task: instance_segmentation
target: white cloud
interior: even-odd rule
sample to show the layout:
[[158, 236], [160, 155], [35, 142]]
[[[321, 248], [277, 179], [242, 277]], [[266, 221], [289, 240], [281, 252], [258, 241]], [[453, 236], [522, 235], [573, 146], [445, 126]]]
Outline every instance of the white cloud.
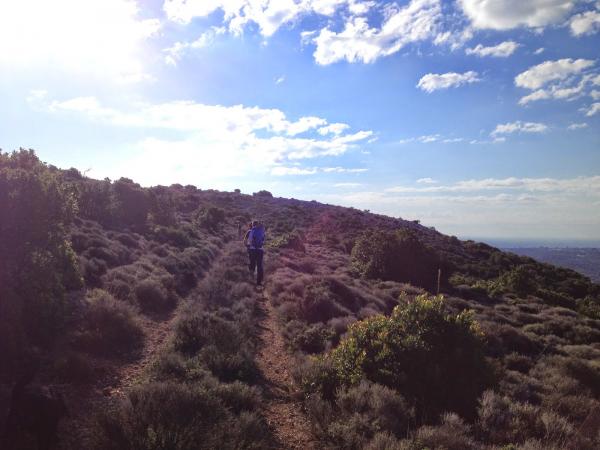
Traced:
[[583, 129], [588, 127], [588, 124], [586, 123], [573, 123], [568, 126], [568, 130], [574, 130]]
[[399, 144], [405, 144], [413, 142], [417, 142], [425, 144], [434, 143], [453, 143], [464, 142], [465, 140], [464, 138], [454, 137], [445, 137], [439, 134], [432, 134], [430, 135], [425, 135], [403, 139], [396, 142]]
[[167, 64], [175, 66], [185, 53], [191, 50], [199, 49], [207, 46], [213, 43], [216, 37], [226, 31], [224, 27], [213, 27], [201, 34], [199, 38], [191, 42], [177, 42], [172, 46], [163, 50], [166, 54], [165, 61]]
[[590, 96], [595, 100], [600, 100], [600, 90], [593, 90], [590, 92]]
[[590, 177], [580, 177], [568, 179], [542, 178], [522, 178], [512, 177], [500, 179], [493, 178], [462, 180], [450, 185], [438, 186], [417, 187], [405, 186], [397, 186], [385, 189], [385, 192], [396, 193], [426, 193], [449, 192], [475, 192], [493, 190], [521, 190], [531, 192], [552, 192], [556, 191], [571, 192], [581, 192], [590, 191], [595, 192], [600, 196], [600, 176], [592, 176]]
[[[187, 154], [195, 146], [222, 151], [227, 148], [225, 155], [236, 153], [241, 160], [254, 159], [260, 167], [268, 168], [280, 165], [286, 161], [341, 155], [360, 142], [366, 140], [373, 134], [369, 130], [317, 138], [316, 130], [328, 123], [325, 119], [311, 116], [302, 117], [295, 121], [288, 120], [282, 111], [275, 109], [263, 109], [258, 107], [209, 105], [187, 101], [178, 101], [155, 104], [139, 103], [128, 109], [120, 109], [103, 106], [95, 97], [81, 97], [63, 101], [47, 101], [44, 96], [35, 95], [29, 99], [33, 107], [57, 114], [76, 114], [93, 121], [112, 126], [166, 130], [180, 134], [182, 138], [173, 142], [177, 148], [184, 149], [181, 154]], [[149, 139], [143, 148], [166, 148], [168, 141]], [[226, 174], [229, 167], [223, 167]]]
[[368, 169], [364, 168], [347, 168], [336, 166], [338, 167], [328, 167], [322, 168], [323, 172], [328, 173], [363, 173], [368, 171]]
[[427, 178], [421, 178], [416, 180], [417, 183], [422, 184], [436, 184], [437, 182], [436, 180], [429, 177], [425, 177]]
[[504, 134], [523, 133], [540, 133], [545, 132], [548, 128], [548, 126], [542, 123], [530, 122], [525, 122], [518, 121], [510, 123], [502, 124], [498, 124], [491, 134], [492, 137]]
[[591, 60], [566, 58], [555, 61], [547, 61], [532, 67], [516, 76], [515, 81], [515, 86], [531, 89], [538, 89], [548, 82], [556, 80], [562, 80], [572, 75], [577, 74], [592, 66], [595, 62]]
[[577, 0], [459, 0], [459, 4], [465, 14], [471, 21], [474, 27], [484, 29], [506, 30], [522, 26], [536, 28], [558, 23], [565, 19], [575, 4]]
[[275, 80], [275, 84], [279, 85], [280, 84], [284, 82], [285, 80], [285, 76], [281, 76], [279, 77]]
[[291, 167], [277, 166], [271, 169], [271, 174], [276, 176], [299, 175], [312, 175], [317, 173], [317, 169], [313, 168], [307, 169], [308, 168]]
[[595, 33], [600, 30], [600, 12], [596, 11], [589, 11], [584, 13], [578, 14], [572, 17], [570, 21], [570, 25], [571, 33], [575, 36], [587, 35]]
[[339, 135], [350, 127], [347, 124], [343, 123], [333, 123], [326, 126], [322, 127], [318, 129], [319, 134], [324, 135], [330, 134]]
[[498, 57], [507, 57], [513, 54], [516, 49], [521, 45], [513, 41], [505, 41], [495, 46], [485, 47], [482, 44], [478, 44], [475, 48], [468, 48], [464, 51], [469, 55], [473, 54], [481, 57], [489, 56]]
[[589, 117], [593, 116], [598, 113], [600, 112], [600, 102], [595, 102], [586, 110], [585, 114]]
[[467, 71], [469, 72], [461, 73], [452, 72], [441, 74], [437, 74], [429, 73], [423, 76], [418, 82], [417, 87], [429, 93], [441, 89], [446, 89], [451, 87], [455, 87], [480, 81], [477, 73], [473, 71]]
[[438, 22], [442, 18], [440, 0], [411, 0], [405, 7], [399, 7], [392, 5], [387, 10], [387, 16], [380, 28], [370, 27], [367, 18], [354, 16], [347, 20], [342, 31], [338, 33], [328, 28], [322, 29], [311, 41], [317, 45], [313, 56], [318, 64], [325, 65], [341, 61], [371, 63], [383, 56], [387, 56], [397, 52], [409, 43], [421, 41], [433, 38], [436, 34]]
[[551, 99], [572, 100], [586, 94], [589, 85], [594, 85], [600, 76], [593, 73], [585, 73], [586, 70], [594, 65], [595, 61], [583, 59], [563, 59], [555, 61], [547, 61], [532, 67], [516, 76], [515, 83], [518, 87], [523, 87], [534, 91], [519, 100], [519, 104], [524, 105], [535, 101]]
[[535, 55], [539, 55], [542, 54], [545, 50], [545, 48], [543, 47], [541, 47], [537, 49], [533, 52]]
[[104, 80], [123, 82], [138, 81], [151, 78], [146, 74], [141, 55], [146, 40], [158, 31], [160, 24], [157, 19], [140, 19], [135, 1], [129, 0], [107, 0], [93, 2], [76, 0], [41, 1], [37, 0], [2, 0], [0, 4], [0, 67], [2, 71], [22, 69], [31, 70], [58, 71]]
[[600, 220], [597, 207], [591, 209], [589, 205], [600, 204], [600, 176], [589, 176], [563, 179], [553, 178], [517, 178], [464, 180], [444, 186], [397, 187], [372, 191], [355, 191], [321, 196], [321, 200], [401, 217], [408, 219], [420, 219], [423, 224], [434, 225], [443, 232], [467, 236], [510, 236], [552, 237], [577, 235], [597, 238]]
[[342, 183], [336, 183], [335, 182], [334, 187], [339, 188], [355, 188], [363, 186], [363, 184], [362, 183], [344, 182]]
[[189, 24], [195, 17], [205, 17], [218, 10], [223, 11], [224, 21], [230, 31], [236, 34], [241, 34], [247, 24], [254, 23], [258, 26], [261, 34], [266, 37], [272, 36], [282, 25], [296, 21], [301, 15], [313, 13], [328, 16], [333, 15], [338, 8], [347, 5], [356, 13], [367, 12], [369, 5], [347, 0], [302, 0], [298, 1], [290, 0], [165, 0], [163, 8], [168, 19], [183, 24]]
[[276, 166], [271, 169], [271, 174], [276, 176], [299, 175], [313, 175], [319, 173], [364, 173], [369, 169], [361, 168], [331, 167], [310, 167], [310, 168], [294, 166], [290, 167], [284, 166]]

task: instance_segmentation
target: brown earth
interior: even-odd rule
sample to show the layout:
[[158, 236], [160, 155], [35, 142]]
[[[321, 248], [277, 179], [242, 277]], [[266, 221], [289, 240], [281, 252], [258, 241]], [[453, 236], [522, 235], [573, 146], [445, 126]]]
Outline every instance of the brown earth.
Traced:
[[275, 311], [267, 297], [264, 294], [258, 306], [264, 317], [260, 327], [260, 337], [261, 346], [256, 357], [256, 361], [265, 381], [265, 399], [264, 416], [277, 441], [278, 448], [287, 449], [317, 449], [318, 442], [311, 430], [310, 423], [303, 410], [300, 393], [295, 389], [290, 371], [294, 364], [294, 359], [287, 350], [282, 336], [279, 329]]

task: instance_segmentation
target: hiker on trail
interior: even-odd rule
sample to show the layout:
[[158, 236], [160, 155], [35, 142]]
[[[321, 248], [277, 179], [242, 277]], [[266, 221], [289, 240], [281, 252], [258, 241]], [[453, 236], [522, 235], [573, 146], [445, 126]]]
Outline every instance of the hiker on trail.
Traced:
[[263, 257], [264, 253], [263, 246], [265, 239], [265, 230], [262, 224], [257, 221], [253, 221], [250, 228], [245, 235], [244, 242], [248, 249], [249, 261], [249, 271], [253, 274], [256, 268], [257, 275], [256, 282], [256, 286], [261, 286], [263, 278]]

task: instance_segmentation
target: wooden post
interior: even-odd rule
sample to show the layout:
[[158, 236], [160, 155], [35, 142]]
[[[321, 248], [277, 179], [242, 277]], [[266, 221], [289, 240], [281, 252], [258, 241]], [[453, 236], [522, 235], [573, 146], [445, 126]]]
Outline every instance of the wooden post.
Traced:
[[441, 268], [438, 268], [437, 279], [437, 295], [439, 295], [440, 291], [441, 273]]

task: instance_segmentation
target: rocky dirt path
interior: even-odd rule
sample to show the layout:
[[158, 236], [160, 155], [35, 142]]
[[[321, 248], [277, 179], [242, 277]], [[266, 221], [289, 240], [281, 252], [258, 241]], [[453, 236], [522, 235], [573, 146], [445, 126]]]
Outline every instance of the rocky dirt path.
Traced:
[[295, 389], [290, 371], [295, 362], [287, 350], [282, 336], [279, 329], [275, 311], [264, 293], [258, 304], [264, 318], [260, 325], [260, 338], [261, 346], [256, 357], [257, 364], [262, 373], [265, 383], [265, 406], [264, 415], [276, 438], [280, 449], [318, 449], [317, 441], [311, 430], [310, 424], [303, 410], [299, 392]]

